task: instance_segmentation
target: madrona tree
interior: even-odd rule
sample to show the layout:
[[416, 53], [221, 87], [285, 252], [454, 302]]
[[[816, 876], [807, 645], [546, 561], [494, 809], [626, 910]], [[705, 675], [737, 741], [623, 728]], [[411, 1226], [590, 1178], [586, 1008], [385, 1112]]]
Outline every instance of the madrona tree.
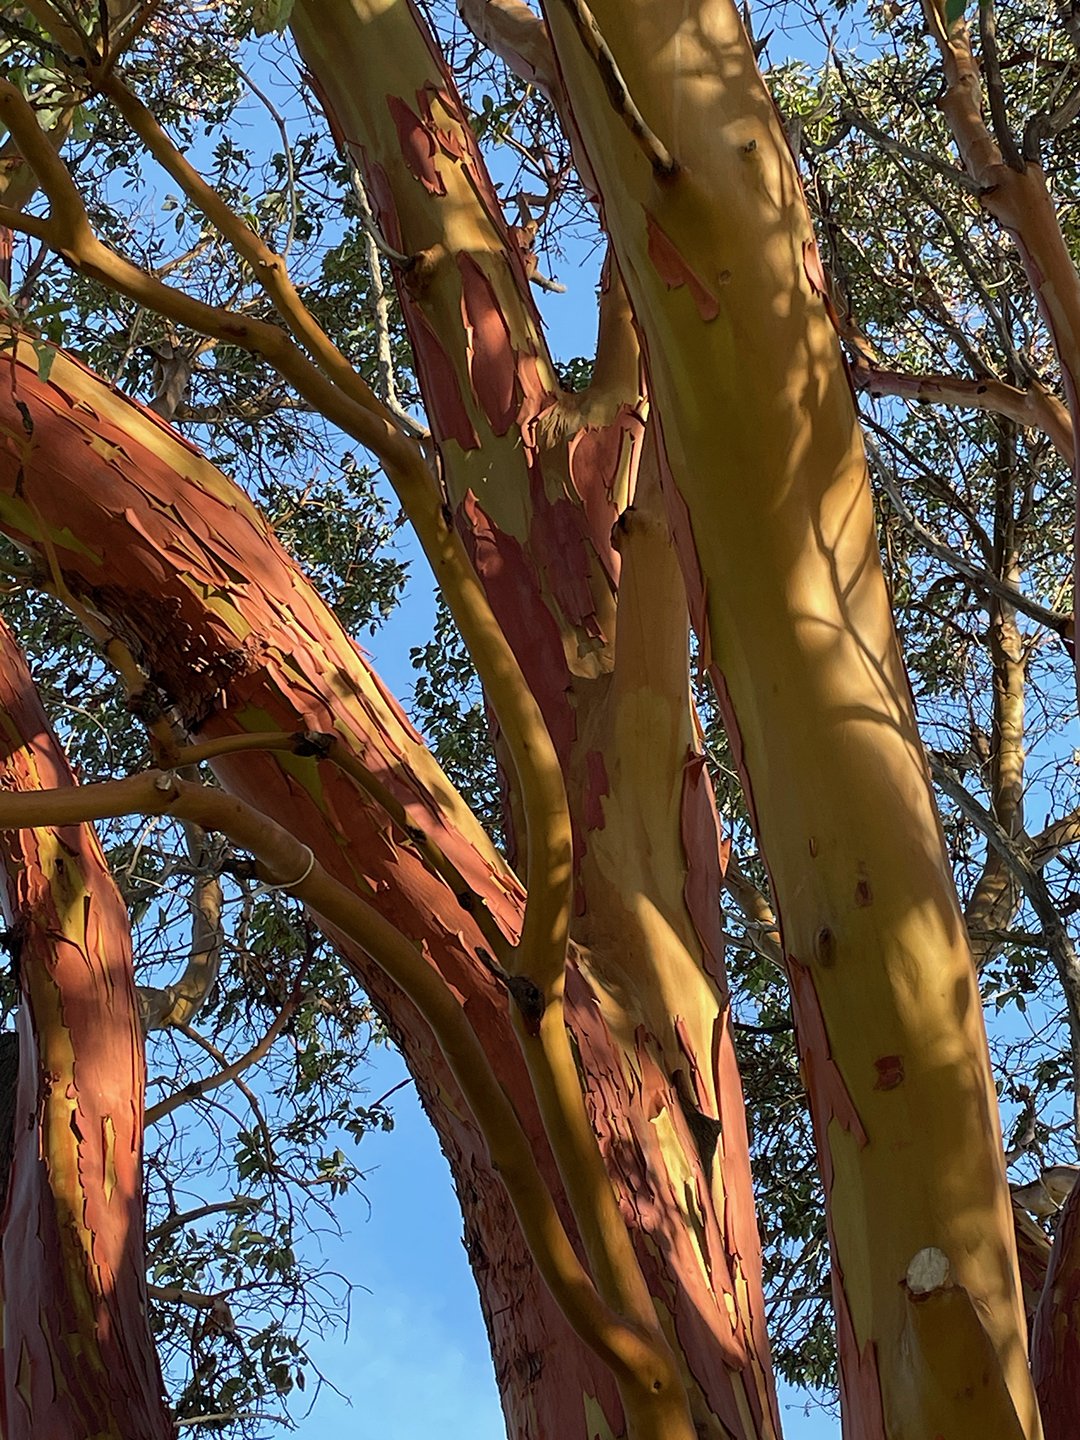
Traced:
[[[325, 999], [315, 921], [402, 1050], [451, 1165], [511, 1436], [768, 1437], [780, 1434], [746, 1115], [767, 1158], [796, 1090], [777, 975], [784, 972], [820, 1172], [844, 1429], [866, 1440], [1067, 1435], [1076, 1383], [1076, 1201], [1049, 1237], [1017, 1205], [1046, 1214], [1066, 1199], [1075, 1152], [1080, 973], [1067, 922], [1074, 801], [1062, 731], [1076, 698], [1063, 673], [1080, 293], [1072, 256], [1070, 130], [1080, 106], [1075, 16], [931, 1], [875, 16], [849, 59], [759, 73], [762, 49], [731, 0], [458, 2], [459, 22], [403, 0], [299, 0], [252, 5], [5, 3], [3, 224], [15, 240], [0, 390], [0, 527], [22, 556], [10, 583], [62, 603], [113, 668], [150, 752], [75, 786], [12, 639], [4, 639], [6, 875], [20, 998], [20, 1073], [2, 1255], [5, 1434], [169, 1435], [177, 1417], [160, 1397], [142, 1279], [142, 1029], [183, 1027], [220, 997], [222, 883], [290, 895], [298, 969], [261, 988], [278, 1030]], [[502, 791], [498, 846], [355, 646], [340, 554], [310, 548], [343, 605], [338, 615], [282, 544], [308, 497], [278, 505], [281, 534], [216, 460], [246, 472], [256, 497], [274, 502], [266, 474], [324, 425], [374, 458], [414, 531], [483, 689]], [[118, 899], [89, 822], [164, 816], [180, 825], [197, 925], [191, 961], [174, 984], [133, 987]], [[595, 225], [605, 241], [595, 356], [571, 377], [550, 352], [534, 300], [564, 225]], [[771, 1286], [797, 1275], [815, 1302], [824, 1242], [802, 1172], [794, 1196], [763, 1174]], [[1044, 1018], [1028, 1037], [1006, 1027], [1001, 1088], [1017, 1126], [1006, 1154], [981, 992], [1000, 1004], [1038, 993]], [[296, 144], [245, 36], [254, 27], [300, 79], [318, 128]], [[260, 98], [282, 143], [257, 176], [228, 123], [240, 94]], [[105, 172], [105, 155], [166, 177], [163, 228]], [[738, 1023], [725, 970], [722, 891], [743, 917]], [[1027, 748], [1044, 745], [1040, 831], [1026, 828]], [[494, 184], [483, 142], [505, 140], [530, 178]], [[735, 1024], [771, 1042], [739, 1079]], [[1005, 1162], [1028, 1157], [1039, 1178], [1011, 1197]], [[690, 636], [702, 682], [703, 727], [690, 701]], [[725, 785], [726, 834], [718, 823], [707, 748]]]

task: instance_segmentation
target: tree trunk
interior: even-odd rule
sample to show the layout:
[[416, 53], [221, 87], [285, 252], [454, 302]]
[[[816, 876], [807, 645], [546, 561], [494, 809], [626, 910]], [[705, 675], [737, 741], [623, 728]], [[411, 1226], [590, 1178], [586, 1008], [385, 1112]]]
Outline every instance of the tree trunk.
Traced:
[[598, 1003], [606, 1028], [603, 1065], [585, 1064], [583, 1080], [608, 1168], [639, 1241], [655, 1302], [669, 1313], [690, 1381], [695, 1419], [707, 1434], [720, 1419], [732, 1434], [773, 1434], [778, 1424], [766, 1335], [743, 1103], [732, 1043], [719, 922], [720, 865], [714, 804], [697, 747], [687, 685], [688, 634], [685, 593], [660, 508], [654, 451], [643, 436], [640, 358], [622, 285], [608, 275], [593, 380], [584, 395], [561, 391], [529, 291], [521, 234], [508, 228], [451, 78], [415, 7], [360, 0], [301, 0], [293, 12], [293, 33], [335, 133], [366, 180], [382, 232], [395, 250], [414, 258], [394, 270], [450, 500], [496, 618], [518, 657], [552, 736], [566, 780], [575, 840], [574, 993], [582, 1016]]
[[665, 0], [594, 0], [589, 9], [610, 50], [599, 46], [580, 6], [546, 4], [562, 76], [602, 196], [604, 219], [640, 327], [663, 434], [666, 491], [697, 630], [726, 715], [777, 899], [828, 1205], [846, 1434], [864, 1440], [925, 1440], [930, 1435], [1034, 1437], [1041, 1429], [1025, 1360], [1023, 1312], [996, 1105], [977, 987], [881, 575], [865, 460], [797, 170], [731, 0], [699, 0], [675, 9]]
[[[144, 1217], [141, 1167], [145, 1072], [127, 912], [90, 826], [2, 832], [2, 899], [22, 1003], [18, 1020], [18, 1082], [14, 1102], [13, 1146], [0, 1243], [4, 1378], [0, 1402], [0, 1429], [6, 1440], [98, 1440], [165, 1440], [176, 1433], [162, 1398], [161, 1375], [147, 1320]], [[0, 623], [0, 722], [5, 730], [0, 786], [16, 790], [71, 786], [74, 781], [13, 638]]]
[[1074, 1185], [1064, 1205], [1058, 1214], [1043, 1287], [1032, 1329], [1031, 1348], [1032, 1371], [1040, 1406], [1046, 1440], [1072, 1440], [1077, 1431], [1077, 1412], [1080, 1393], [1080, 1185]]
[[[522, 892], [378, 681], [240, 492], [157, 419], [60, 355], [46, 385], [37, 377], [32, 351], [19, 347], [14, 386], [0, 386], [0, 527], [60, 572], [52, 584], [132, 648], [152, 680], [140, 704], [172, 702], [191, 732], [203, 738], [298, 729], [335, 733], [372, 774], [365, 790], [339, 768], [296, 756], [237, 754], [214, 762], [222, 783], [286, 825], [338, 877], [376, 900], [383, 913], [417, 942], [457, 990], [503, 1084], [515, 1101], [554, 1194], [562, 1193], [499, 987], [481, 956], [493, 942], [477, 920], [485, 907], [507, 937], [520, 928]], [[642, 983], [604, 1023], [608, 992], [594, 980], [588, 951], [570, 981], [570, 1016], [592, 1104], [629, 1224], [639, 1233], [651, 1283], [684, 1362], [696, 1421], [704, 1435], [754, 1437], [777, 1432], [761, 1324], [757, 1249], [747, 1180], [723, 1183], [729, 1157], [745, 1177], [745, 1133], [726, 1033], [726, 996], [718, 980], [689, 967], [697, 955], [714, 968], [719, 958], [718, 840], [699, 761], [690, 758], [684, 649], [660, 650], [658, 661], [682, 669], [681, 722], [667, 704], [648, 699], [648, 647], [637, 646], [637, 661], [620, 669], [625, 727], [593, 800], [592, 828], [603, 840], [612, 804], [632, 786], [644, 750], [660, 753], [648, 723], [659, 718], [670, 755], [652, 810], [620, 820], [627, 839], [593, 861], [614, 895], [632, 896], [610, 867], [641, 849], [640, 834], [656, 832], [668, 909], [682, 912], [679, 932], [665, 943], [681, 998]], [[355, 947], [345, 955], [398, 1038], [454, 1172], [510, 1432], [514, 1437], [621, 1435], [623, 1422], [611, 1377], [569, 1328], [540, 1281], [481, 1140], [424, 1022]], [[623, 940], [631, 958], [645, 956], [649, 905]], [[651, 579], [639, 581], [629, 609], [639, 625], [653, 603]], [[436, 843], [456, 886], [435, 875], [421, 853]], [[594, 965], [612, 964], [616, 935]]]

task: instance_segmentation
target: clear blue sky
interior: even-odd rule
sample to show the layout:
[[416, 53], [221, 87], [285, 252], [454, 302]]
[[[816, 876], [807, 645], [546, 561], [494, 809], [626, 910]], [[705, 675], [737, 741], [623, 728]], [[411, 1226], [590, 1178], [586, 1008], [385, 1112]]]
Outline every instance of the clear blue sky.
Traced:
[[[331, 1263], [356, 1283], [349, 1334], [335, 1333], [314, 1347], [313, 1355], [333, 1385], [353, 1398], [351, 1404], [324, 1390], [310, 1418], [301, 1422], [298, 1433], [305, 1440], [429, 1440], [434, 1432], [443, 1440], [504, 1440], [505, 1434], [476, 1293], [461, 1242], [461, 1223], [444, 1159], [411, 1087], [395, 1096], [396, 1129], [390, 1134], [370, 1134], [360, 1143], [359, 1160], [366, 1173], [366, 1202], [353, 1196], [340, 1208], [345, 1240], [331, 1251]], [[786, 1440], [839, 1440], [839, 1424], [819, 1411], [805, 1413], [805, 1400], [792, 1392], [782, 1397]], [[394, 1051], [384, 1050], [370, 1076], [371, 1094], [378, 1095], [405, 1075], [404, 1065]]]

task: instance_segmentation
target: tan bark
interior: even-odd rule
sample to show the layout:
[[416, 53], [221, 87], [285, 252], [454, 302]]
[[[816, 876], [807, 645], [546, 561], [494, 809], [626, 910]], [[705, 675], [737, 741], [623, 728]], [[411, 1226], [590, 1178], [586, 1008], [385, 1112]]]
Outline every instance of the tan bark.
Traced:
[[[141, 1165], [145, 1074], [127, 914], [95, 837], [88, 825], [61, 825], [46, 829], [3, 832], [0, 891], [20, 987], [18, 1091], [15, 1097], [14, 1144], [0, 1239], [0, 1291], [3, 1320], [3, 1386], [0, 1392], [0, 1429], [7, 1440], [85, 1440], [166, 1439], [175, 1432], [162, 1398], [161, 1376], [146, 1317], [145, 1242]], [[0, 624], [0, 721], [5, 735], [0, 783], [5, 792], [77, 788], [10, 632]]]
[[603, 197], [604, 217], [642, 334], [670, 472], [666, 483], [693, 616], [726, 711], [776, 895], [829, 1208], [846, 1427], [861, 1440], [924, 1440], [929, 1434], [1037, 1436], [1040, 1427], [1024, 1356], [1024, 1323], [997, 1111], [977, 987], [880, 571], [865, 460], [798, 175], [735, 8], [728, 0], [703, 0], [675, 9], [661, 0], [597, 0], [591, 10], [613, 52], [621, 81], [676, 164], [672, 175], [644, 154], [628, 117], [596, 82], [596, 65], [561, 0], [545, 6], [565, 84]]

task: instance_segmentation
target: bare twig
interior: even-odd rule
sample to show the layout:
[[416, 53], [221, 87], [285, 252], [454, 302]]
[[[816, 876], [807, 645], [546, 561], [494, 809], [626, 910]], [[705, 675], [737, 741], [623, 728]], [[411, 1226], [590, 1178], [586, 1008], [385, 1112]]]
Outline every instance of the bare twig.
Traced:
[[253, 1196], [239, 1196], [231, 1199], [197, 1207], [190, 1210], [170, 1215], [165, 1221], [147, 1231], [146, 1238], [148, 1243], [164, 1238], [187, 1225], [215, 1214], [242, 1212], [260, 1207], [263, 1202], [261, 1198]]
[[909, 374], [884, 368], [857, 357], [849, 366], [855, 387], [874, 397], [896, 397], [920, 403], [931, 403], [998, 414], [1025, 427], [1038, 429], [1048, 436], [1061, 457], [1071, 462], [1074, 448], [1072, 421], [1067, 408], [1051, 393], [1036, 383], [1024, 389], [991, 378], [973, 379], [942, 373]]
[[987, 97], [994, 134], [1006, 163], [1014, 170], [1023, 171], [1025, 164], [1008, 121], [996, 39], [996, 8], [994, 0], [979, 0], [977, 8], [983, 67], [986, 80]]
[[[146, 1110], [145, 1123], [148, 1129], [180, 1106], [194, 1101], [225, 1084], [237, 1081], [239, 1076], [266, 1055], [295, 1012], [302, 998], [299, 977], [294, 993], [281, 1008], [274, 1020], [259, 1040], [234, 1062], [225, 1065], [217, 1072], [184, 1086]], [[203, 1038], [196, 1033], [188, 1022], [176, 1022], [174, 1028], [200, 1044]], [[219, 1062], [224, 1058], [215, 1048], [214, 1053]]]
[[381, 251], [386, 243], [379, 234], [360, 173], [356, 165], [350, 165], [351, 180], [364, 231], [370, 284], [370, 309], [375, 328], [379, 382], [378, 392], [383, 402], [411, 434], [426, 440], [431, 436], [428, 428], [409, 414], [400, 401], [397, 390], [391, 341], [389, 302], [382, 276]]
[[960, 810], [982, 833], [1015, 877], [1043, 928], [1048, 950], [1057, 972], [1064, 999], [1069, 1028], [1073, 1071], [1073, 1117], [1074, 1139], [1080, 1148], [1080, 957], [1054, 902], [1041, 871], [1032, 864], [1022, 839], [1010, 836], [979, 801], [973, 797], [948, 769], [932, 756], [930, 761], [935, 780]]
[[1053, 610], [1026, 596], [1001, 580], [990, 571], [972, 561], [939, 538], [923, 524], [906, 503], [889, 463], [875, 439], [867, 433], [864, 437], [869, 457], [892, 506], [903, 523], [926, 550], [972, 583], [978, 590], [998, 596], [1020, 612], [1065, 638], [1072, 639], [1073, 616]]

